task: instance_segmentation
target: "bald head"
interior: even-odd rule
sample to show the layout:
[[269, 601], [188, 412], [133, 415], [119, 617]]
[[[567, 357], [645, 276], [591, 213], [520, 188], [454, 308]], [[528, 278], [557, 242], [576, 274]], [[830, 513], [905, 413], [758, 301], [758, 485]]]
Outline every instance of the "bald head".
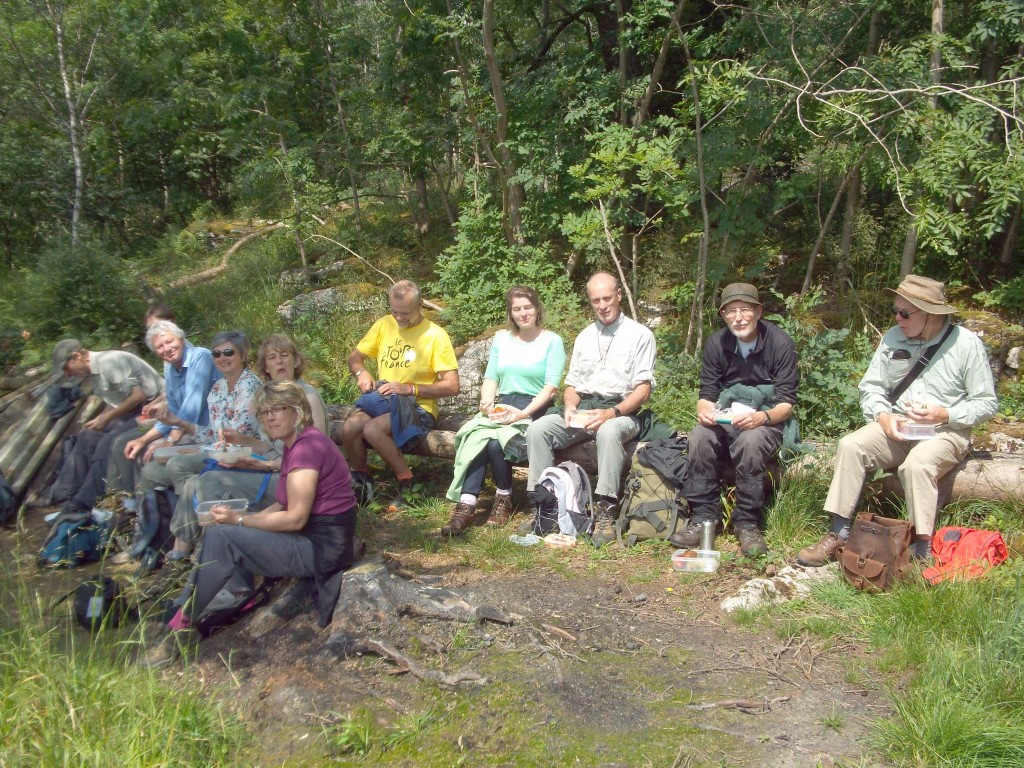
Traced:
[[599, 272], [592, 276], [587, 284], [587, 291], [588, 299], [599, 322], [608, 326], [617, 320], [621, 311], [620, 307], [622, 295], [616, 278], [611, 274], [604, 272]]

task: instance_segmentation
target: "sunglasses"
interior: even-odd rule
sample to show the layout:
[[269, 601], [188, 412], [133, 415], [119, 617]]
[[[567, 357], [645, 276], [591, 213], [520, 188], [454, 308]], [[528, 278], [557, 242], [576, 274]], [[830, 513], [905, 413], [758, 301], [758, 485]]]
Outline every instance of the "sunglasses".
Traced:
[[910, 318], [914, 314], [922, 310], [916, 310], [910, 311], [893, 306], [891, 309], [892, 314], [900, 318], [905, 320]]
[[230, 348], [223, 350], [216, 350], [212, 351], [212, 357], [216, 359], [222, 356], [230, 358], [236, 354], [236, 350]]

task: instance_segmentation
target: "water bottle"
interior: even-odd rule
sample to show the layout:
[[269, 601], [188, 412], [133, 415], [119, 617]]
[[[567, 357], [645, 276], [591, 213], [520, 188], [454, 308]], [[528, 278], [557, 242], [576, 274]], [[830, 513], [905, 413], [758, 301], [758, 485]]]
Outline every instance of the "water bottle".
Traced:
[[715, 522], [707, 520], [702, 522], [701, 526], [700, 545], [700, 550], [713, 550], [715, 541]]

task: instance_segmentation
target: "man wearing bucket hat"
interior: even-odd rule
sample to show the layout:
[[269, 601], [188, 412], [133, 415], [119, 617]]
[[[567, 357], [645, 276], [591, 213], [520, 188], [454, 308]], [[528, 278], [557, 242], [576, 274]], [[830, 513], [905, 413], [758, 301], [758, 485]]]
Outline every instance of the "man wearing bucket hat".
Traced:
[[[985, 349], [976, 334], [949, 321], [956, 309], [947, 302], [943, 283], [911, 274], [895, 289], [892, 310], [898, 324], [886, 332], [859, 386], [862, 411], [868, 424], [838, 441], [835, 471], [824, 506], [832, 518], [832, 530], [820, 541], [799, 551], [798, 563], [808, 566], [820, 566], [835, 559], [837, 550], [846, 540], [867, 473], [879, 469], [898, 468], [898, 476], [904, 489], [908, 516], [915, 529], [914, 556], [925, 559], [931, 556], [931, 540], [938, 508], [938, 480], [958, 465], [968, 450], [971, 428], [991, 418], [997, 411], [995, 388]], [[935, 435], [926, 439], [907, 439], [906, 424], [935, 425]]]
[[701, 525], [708, 520], [719, 526], [722, 520], [721, 497], [722, 466], [731, 465], [735, 469], [736, 501], [731, 522], [745, 556], [757, 556], [768, 552], [760, 527], [766, 496], [766, 466], [783, 444], [783, 427], [792, 416], [799, 379], [794, 341], [781, 329], [762, 318], [763, 308], [757, 287], [746, 283], [732, 283], [722, 290], [719, 314], [727, 325], [710, 336], [703, 351], [696, 425], [688, 437], [688, 474], [682, 493], [691, 508], [691, 519], [687, 527], [673, 534], [668, 541], [677, 546], [690, 549], [699, 545]]

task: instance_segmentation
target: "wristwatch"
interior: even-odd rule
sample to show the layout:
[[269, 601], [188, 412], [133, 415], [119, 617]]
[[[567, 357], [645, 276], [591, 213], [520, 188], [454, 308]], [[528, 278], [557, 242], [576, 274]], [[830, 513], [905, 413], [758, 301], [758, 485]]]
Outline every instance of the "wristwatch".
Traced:
[[618, 406], [616, 406], [612, 408], [615, 417], [620, 417], [623, 415], [620, 410]]

